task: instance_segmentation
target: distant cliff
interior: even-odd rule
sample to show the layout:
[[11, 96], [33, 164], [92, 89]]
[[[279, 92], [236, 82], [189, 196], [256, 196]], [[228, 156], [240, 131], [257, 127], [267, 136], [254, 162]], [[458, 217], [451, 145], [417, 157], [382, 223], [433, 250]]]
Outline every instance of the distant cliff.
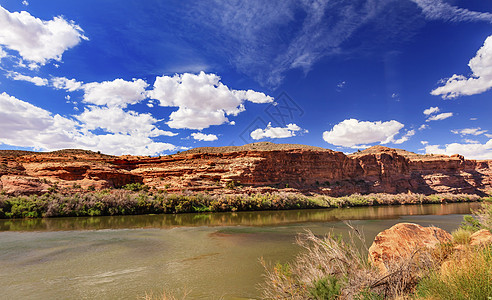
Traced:
[[244, 192], [261, 192], [281, 189], [338, 196], [355, 193], [399, 193], [410, 192], [428, 194], [448, 192], [477, 194], [492, 193], [492, 160], [466, 160], [460, 155], [447, 156], [441, 155], [421, 155], [398, 149], [377, 146], [349, 155], [323, 148], [299, 145], [264, 143], [256, 143], [238, 147], [197, 148], [179, 154], [157, 157], [127, 156], [110, 156], [83, 150], [64, 150], [46, 153], [19, 151], [0, 151], [0, 189], [9, 194], [23, 194], [42, 193], [53, 189], [82, 190], [120, 187], [130, 183], [142, 183], [157, 190], [219, 193], [237, 186]]

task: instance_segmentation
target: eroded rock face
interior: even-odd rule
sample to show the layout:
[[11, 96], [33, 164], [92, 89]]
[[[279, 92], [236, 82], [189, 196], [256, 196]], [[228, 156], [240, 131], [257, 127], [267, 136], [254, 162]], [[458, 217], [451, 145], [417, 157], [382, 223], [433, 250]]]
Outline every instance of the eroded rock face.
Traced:
[[387, 272], [388, 263], [410, 258], [417, 251], [425, 251], [429, 249], [435, 248], [438, 244], [450, 242], [452, 237], [448, 232], [436, 227], [424, 227], [420, 225], [411, 223], [399, 223], [390, 228], [379, 233], [376, 237], [373, 243], [369, 249], [369, 256], [371, 263], [383, 273]]
[[[0, 151], [0, 176], [21, 176], [38, 179], [62, 187], [80, 186], [84, 188], [91, 186], [96, 188], [119, 187], [129, 183], [139, 182], [158, 189], [165, 189], [169, 191], [223, 191], [229, 181], [234, 181], [255, 192], [261, 189], [283, 189], [287, 188], [302, 192], [311, 192], [336, 196], [358, 193], [404, 193], [408, 192], [428, 194], [447, 192], [481, 194], [492, 191], [492, 161], [465, 160], [462, 156], [444, 156], [420, 155], [401, 150], [378, 146], [348, 156], [343, 153], [321, 148], [298, 145], [278, 145], [270, 143], [258, 143], [239, 147], [199, 148], [179, 154], [159, 157], [124, 156], [116, 157], [80, 150], [65, 150], [48, 153], [38, 153], [22, 151]], [[12, 180], [7, 177], [0, 184], [4, 186], [11, 186]], [[14, 191], [21, 193], [24, 185], [20, 184]], [[28, 187], [25, 193], [30, 193], [33, 189]]]
[[38, 194], [48, 192], [50, 185], [35, 177], [14, 175], [4, 175], [0, 177], [0, 185], [3, 191], [9, 194]]

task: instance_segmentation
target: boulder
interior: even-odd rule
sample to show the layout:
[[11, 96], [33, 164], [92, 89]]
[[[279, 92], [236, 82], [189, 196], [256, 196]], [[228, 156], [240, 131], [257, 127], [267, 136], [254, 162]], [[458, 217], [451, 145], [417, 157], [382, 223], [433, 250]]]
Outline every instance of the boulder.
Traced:
[[483, 229], [473, 233], [470, 237], [470, 245], [473, 246], [483, 245], [487, 244], [492, 243], [492, 234], [489, 230]]
[[411, 223], [399, 223], [390, 228], [379, 233], [376, 237], [373, 243], [369, 249], [369, 258], [372, 264], [379, 269], [382, 274], [388, 271], [388, 263], [397, 261], [411, 257], [415, 252], [434, 248], [441, 243], [450, 242], [452, 237], [449, 233], [442, 229], [435, 227], [424, 227], [420, 225]]

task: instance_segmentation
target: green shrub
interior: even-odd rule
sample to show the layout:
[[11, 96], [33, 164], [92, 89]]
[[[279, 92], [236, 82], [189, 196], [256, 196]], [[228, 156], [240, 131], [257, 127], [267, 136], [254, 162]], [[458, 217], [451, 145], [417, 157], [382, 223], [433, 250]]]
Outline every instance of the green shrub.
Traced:
[[354, 297], [357, 300], [384, 300], [385, 298], [385, 297], [381, 295], [371, 291], [368, 289], [366, 289], [362, 291]]
[[339, 279], [332, 275], [325, 277], [314, 282], [313, 286], [309, 290], [311, 297], [317, 300], [333, 299], [337, 299], [341, 293], [342, 285]]
[[240, 183], [233, 180], [226, 182], [226, 188], [231, 189], [235, 189], [239, 187], [240, 187]]
[[474, 232], [480, 230], [482, 226], [479, 220], [470, 215], [467, 215], [463, 217], [463, 221], [461, 224], [460, 228], [464, 230]]
[[131, 184], [127, 184], [122, 187], [123, 189], [137, 192], [138, 191], [148, 191], [149, 189], [149, 187], [141, 183], [129, 183]]
[[58, 190], [58, 186], [55, 182], [55, 184], [48, 188], [48, 192], [53, 193], [57, 192]]

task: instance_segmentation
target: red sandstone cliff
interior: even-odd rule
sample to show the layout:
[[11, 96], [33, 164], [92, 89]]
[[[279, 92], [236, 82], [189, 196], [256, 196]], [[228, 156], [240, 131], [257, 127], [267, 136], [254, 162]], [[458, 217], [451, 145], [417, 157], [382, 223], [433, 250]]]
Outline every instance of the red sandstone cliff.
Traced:
[[157, 189], [165, 189], [171, 191], [198, 191], [221, 192], [229, 181], [237, 182], [250, 191], [259, 191], [276, 188], [288, 188], [302, 191], [336, 195], [379, 192], [392, 193], [411, 192], [428, 194], [442, 192], [483, 194], [492, 192], [492, 160], [465, 160], [462, 156], [420, 155], [402, 150], [378, 146], [350, 155], [321, 148], [298, 145], [278, 145], [270, 143], [256, 143], [239, 147], [199, 148], [173, 155], [159, 157], [123, 156], [118, 157], [104, 155], [82, 150], [65, 150], [48, 153], [40, 153], [21, 151], [0, 151], [0, 188], [8, 193], [42, 193], [55, 185], [59, 188], [86, 189], [91, 186], [97, 189], [122, 186], [129, 183], [140, 182]]

